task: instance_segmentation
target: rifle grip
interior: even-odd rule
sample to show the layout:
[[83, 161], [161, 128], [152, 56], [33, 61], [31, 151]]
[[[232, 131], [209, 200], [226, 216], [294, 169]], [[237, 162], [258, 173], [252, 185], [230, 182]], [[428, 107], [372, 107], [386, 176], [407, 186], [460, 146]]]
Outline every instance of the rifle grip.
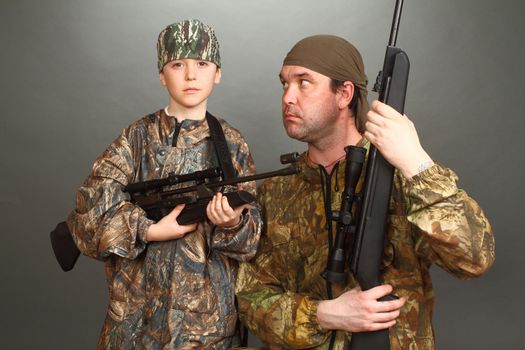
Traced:
[[[199, 200], [196, 204], [187, 204], [177, 218], [177, 222], [181, 225], [186, 225], [206, 220], [207, 215], [206, 212], [206, 208], [211, 198], [207, 198], [203, 200]], [[239, 191], [235, 192], [231, 192], [222, 194], [227, 197], [229, 205], [233, 208], [237, 208], [238, 207], [255, 201], [255, 197], [247, 191]]]
[[[349, 350], [366, 349], [390, 349], [389, 329], [385, 329], [380, 331], [364, 332], [352, 333], [351, 342], [350, 340]], [[398, 297], [394, 295], [390, 294], [378, 299], [380, 301], [386, 301], [398, 299]]]

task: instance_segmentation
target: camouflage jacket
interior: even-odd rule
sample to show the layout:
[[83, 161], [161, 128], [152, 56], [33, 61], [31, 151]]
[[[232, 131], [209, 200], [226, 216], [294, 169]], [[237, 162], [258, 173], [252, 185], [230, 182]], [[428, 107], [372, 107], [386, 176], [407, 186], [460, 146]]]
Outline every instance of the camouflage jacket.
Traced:
[[[320, 169], [308, 163], [307, 158], [303, 153], [300, 162], [302, 172], [297, 175], [267, 180], [259, 189], [259, 200], [262, 210], [264, 226], [259, 249], [255, 259], [250, 263], [241, 263], [236, 287], [240, 317], [250, 330], [273, 349], [292, 348], [327, 349], [331, 332], [321, 329], [317, 321], [316, 313], [319, 301], [328, 299], [326, 281], [319, 275], [325, 270], [328, 253], [328, 235]], [[390, 329], [391, 350], [434, 349], [434, 338], [431, 321], [434, 299], [429, 269], [433, 262], [450, 273], [462, 279], [478, 276], [488, 269], [494, 259], [494, 241], [491, 227], [477, 203], [456, 186], [457, 176], [450, 170], [437, 164], [408, 180], [396, 171], [390, 206], [389, 223], [383, 261], [384, 280], [393, 286], [395, 295], [407, 299], [395, 326]], [[331, 177], [332, 210], [339, 210], [344, 182], [344, 164], [343, 160]], [[351, 334], [338, 331], [334, 349], [342, 349], [345, 336], [350, 338]], [[358, 285], [355, 279], [348, 274], [345, 291]]]
[[[99, 342], [98, 348], [125, 349], [182, 349], [187, 348], [228, 349], [236, 338], [237, 315], [234, 300], [234, 283], [237, 273], [238, 262], [253, 257], [257, 248], [261, 229], [259, 209], [253, 205], [236, 228], [217, 228], [207, 223], [200, 223], [195, 231], [178, 240], [148, 243], [145, 237], [147, 229], [153, 222], [146, 217], [144, 211], [129, 201], [129, 195], [122, 191], [125, 184], [165, 177], [171, 172], [183, 174], [218, 166], [218, 164], [206, 121], [185, 120], [177, 125], [176, 120], [161, 110], [130, 125], [95, 162], [92, 172], [78, 192], [76, 208], [68, 217], [68, 225], [82, 254], [104, 261], [109, 291], [109, 306]], [[239, 176], [255, 174], [255, 166], [247, 145], [240, 133], [220, 119], [232, 157], [232, 162]], [[239, 188], [255, 194], [255, 182], [239, 184]], [[176, 133], [176, 147], [170, 146]]]

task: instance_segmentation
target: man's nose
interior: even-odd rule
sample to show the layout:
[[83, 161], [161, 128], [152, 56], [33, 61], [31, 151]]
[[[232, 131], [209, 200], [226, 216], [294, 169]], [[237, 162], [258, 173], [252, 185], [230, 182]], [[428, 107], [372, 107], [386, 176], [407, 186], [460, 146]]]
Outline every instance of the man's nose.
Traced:
[[288, 87], [284, 89], [282, 99], [283, 104], [287, 105], [291, 104], [295, 104], [297, 99], [296, 92], [293, 87], [288, 86]]

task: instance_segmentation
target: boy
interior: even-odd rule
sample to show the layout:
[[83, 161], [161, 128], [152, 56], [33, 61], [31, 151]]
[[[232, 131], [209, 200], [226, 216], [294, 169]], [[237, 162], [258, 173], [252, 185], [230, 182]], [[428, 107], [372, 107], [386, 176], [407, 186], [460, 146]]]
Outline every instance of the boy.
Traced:
[[[99, 348], [226, 349], [234, 344], [237, 317], [234, 302], [233, 285], [237, 271], [237, 261], [245, 261], [255, 254], [260, 234], [260, 214], [255, 207], [231, 209], [225, 196], [217, 193], [206, 207], [209, 221], [190, 225], [179, 225], [176, 220], [184, 205], [177, 206], [173, 211], [157, 222], [148, 219], [142, 209], [130, 202], [122, 187], [131, 183], [165, 177], [170, 173], [184, 174], [216, 166], [218, 162], [205, 116], [208, 96], [221, 79], [219, 45], [212, 28], [197, 20], [186, 20], [168, 26], [160, 33], [157, 44], [160, 81], [167, 89], [169, 96], [168, 106], [131, 124], [122, 133], [95, 162], [92, 172], [78, 192], [76, 210], [69, 215], [68, 224], [77, 245], [83, 254], [105, 261], [110, 303], [98, 345]], [[240, 133], [220, 119], [236, 173], [241, 177], [255, 173], [255, 167], [247, 145]], [[255, 182], [240, 184], [240, 189], [255, 193]]]

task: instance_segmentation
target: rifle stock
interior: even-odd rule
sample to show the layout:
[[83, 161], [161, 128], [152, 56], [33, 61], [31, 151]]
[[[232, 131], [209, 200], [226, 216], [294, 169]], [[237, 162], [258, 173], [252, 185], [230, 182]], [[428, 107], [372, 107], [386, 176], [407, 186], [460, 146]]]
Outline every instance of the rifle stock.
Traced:
[[54, 230], [50, 234], [50, 238], [53, 251], [58, 262], [63, 271], [67, 272], [71, 270], [74, 266], [80, 254], [80, 252], [75, 243], [72, 237], [66, 222], [59, 222]]
[[[135, 204], [139, 205], [146, 211], [147, 217], [155, 221], [159, 221], [163, 217], [169, 213], [174, 207], [180, 204], [186, 204], [186, 206], [179, 215], [176, 220], [181, 225], [187, 225], [206, 220], [206, 208], [213, 195], [201, 198], [195, 199], [188, 197], [184, 197], [180, 198], [159, 200], [160, 201], [147, 208], [143, 207], [140, 203], [136, 202]], [[223, 195], [227, 197], [229, 205], [233, 208], [239, 207], [245, 204], [251, 203], [255, 201], [255, 197], [250, 193], [245, 191], [227, 192]]]

